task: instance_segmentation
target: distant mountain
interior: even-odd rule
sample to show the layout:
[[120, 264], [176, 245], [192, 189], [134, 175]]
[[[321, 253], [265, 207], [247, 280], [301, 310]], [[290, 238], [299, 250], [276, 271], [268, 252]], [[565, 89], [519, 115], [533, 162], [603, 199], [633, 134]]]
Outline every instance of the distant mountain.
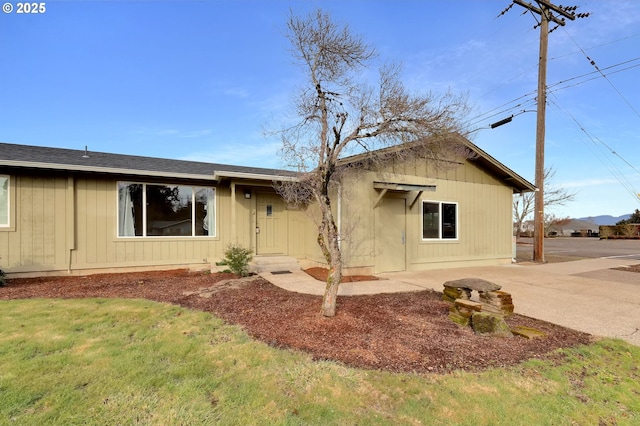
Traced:
[[627, 214], [622, 216], [614, 217], [610, 215], [604, 215], [580, 218], [576, 220], [582, 220], [591, 222], [597, 225], [615, 225], [618, 221], [629, 219], [631, 215]]

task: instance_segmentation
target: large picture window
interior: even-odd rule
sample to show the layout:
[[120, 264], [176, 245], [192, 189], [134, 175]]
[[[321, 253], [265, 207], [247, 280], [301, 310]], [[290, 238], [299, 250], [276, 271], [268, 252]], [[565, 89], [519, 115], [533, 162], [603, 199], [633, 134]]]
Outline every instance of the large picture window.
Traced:
[[215, 189], [206, 187], [118, 182], [118, 237], [124, 237], [207, 236], [215, 236]]
[[422, 218], [422, 237], [424, 240], [431, 239], [458, 239], [457, 224], [457, 203], [451, 203], [428, 201], [423, 201]]
[[9, 207], [10, 209], [9, 200], [9, 176], [4, 175], [0, 175], [0, 227], [9, 227]]

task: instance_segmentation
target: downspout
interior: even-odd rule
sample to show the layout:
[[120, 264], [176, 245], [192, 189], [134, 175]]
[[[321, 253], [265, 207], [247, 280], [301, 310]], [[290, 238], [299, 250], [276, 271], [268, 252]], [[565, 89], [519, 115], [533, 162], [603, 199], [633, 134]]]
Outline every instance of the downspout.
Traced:
[[65, 247], [68, 252], [68, 273], [71, 274], [72, 270], [71, 266], [72, 264], [72, 253], [75, 249], [76, 231], [76, 213], [75, 190], [75, 180], [73, 176], [68, 176], [67, 180], [65, 214], [65, 226], [66, 230], [65, 235]]

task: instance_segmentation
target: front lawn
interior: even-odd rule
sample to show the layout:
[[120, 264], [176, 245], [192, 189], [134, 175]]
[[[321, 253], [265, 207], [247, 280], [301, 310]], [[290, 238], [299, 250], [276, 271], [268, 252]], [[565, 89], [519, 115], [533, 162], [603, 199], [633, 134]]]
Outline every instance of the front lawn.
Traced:
[[32, 299], [0, 301], [0, 424], [22, 425], [43, 424], [222, 424], [226, 425], [269, 424], [366, 424], [485, 425], [640, 424], [640, 348], [613, 339], [557, 352], [554, 356], [506, 368], [494, 368], [478, 373], [461, 372], [421, 375], [349, 368], [331, 361], [313, 361], [309, 355], [289, 350], [279, 350], [250, 338], [240, 327], [229, 325], [210, 314], [163, 303], [141, 300], [105, 299]]

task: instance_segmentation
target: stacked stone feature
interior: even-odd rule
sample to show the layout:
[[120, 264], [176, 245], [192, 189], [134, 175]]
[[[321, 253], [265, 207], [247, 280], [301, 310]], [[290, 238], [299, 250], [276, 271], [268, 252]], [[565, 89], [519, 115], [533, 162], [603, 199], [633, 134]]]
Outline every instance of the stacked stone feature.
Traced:
[[[451, 303], [449, 318], [453, 321], [464, 326], [471, 326], [477, 334], [487, 335], [512, 336], [504, 320], [504, 317], [509, 316], [513, 313], [514, 307], [510, 294], [500, 290], [501, 286], [485, 280], [474, 278], [465, 278], [465, 279], [444, 282], [443, 300]], [[479, 302], [470, 300], [472, 291], [477, 291], [479, 295]], [[474, 316], [478, 318], [474, 325]], [[487, 327], [491, 330], [486, 331]]]
[[[473, 290], [483, 293], [494, 292], [500, 290], [502, 286], [482, 279], [474, 278], [466, 278], [452, 281], [444, 282], [445, 294], [455, 295], [463, 293], [467, 295], [468, 300]], [[444, 295], [442, 299], [447, 300]]]
[[443, 296], [443, 300], [448, 301], [446, 302], [454, 303], [456, 299], [470, 300], [471, 296], [471, 291], [465, 288], [452, 287], [448, 287], [446, 282], [444, 286]]
[[470, 301], [472, 300], [460, 299], [456, 299], [450, 308], [449, 317], [450, 320], [460, 325], [467, 326], [471, 325], [471, 319], [474, 313], [481, 311], [482, 307], [481, 303]]
[[498, 291], [479, 292], [479, 299], [483, 306], [484, 311], [500, 313], [507, 317], [513, 314], [514, 308], [511, 295], [503, 291], [497, 290]]

